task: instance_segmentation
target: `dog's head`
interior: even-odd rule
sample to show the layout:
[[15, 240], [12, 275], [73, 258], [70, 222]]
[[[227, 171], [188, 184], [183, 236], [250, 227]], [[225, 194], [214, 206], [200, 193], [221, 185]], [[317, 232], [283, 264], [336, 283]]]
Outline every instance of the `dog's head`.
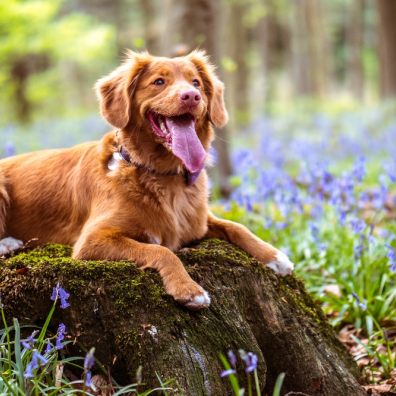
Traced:
[[[124, 132], [128, 137], [135, 150], [147, 150], [156, 151], [155, 155], [170, 156], [181, 162], [186, 170], [192, 173], [198, 172], [203, 168], [207, 151], [212, 139], [211, 123], [218, 128], [224, 126], [229, 118], [224, 103], [223, 84], [217, 77], [204, 52], [194, 51], [187, 56], [174, 58], [154, 57], [146, 53], [129, 52], [127, 61], [109, 75], [99, 80], [96, 85], [102, 115], [110, 124]], [[149, 153], [152, 159], [154, 153]]]

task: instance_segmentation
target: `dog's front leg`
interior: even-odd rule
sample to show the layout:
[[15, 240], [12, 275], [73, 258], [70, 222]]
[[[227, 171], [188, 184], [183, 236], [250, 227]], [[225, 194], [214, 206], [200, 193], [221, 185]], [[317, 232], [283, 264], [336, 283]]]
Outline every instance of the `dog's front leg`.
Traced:
[[119, 229], [108, 227], [110, 228], [97, 228], [83, 233], [75, 245], [73, 251], [73, 258], [87, 260], [91, 259], [116, 260], [132, 260], [142, 269], [151, 268], [157, 270], [161, 276], [167, 293], [174, 297], [176, 301], [190, 309], [194, 310], [198, 310], [209, 306], [210, 300], [208, 293], [191, 278], [185, 269], [182, 263], [176, 255], [164, 246], [142, 243], [127, 237]]
[[292, 273], [294, 265], [283, 252], [280, 251], [268, 243], [261, 240], [241, 224], [230, 221], [217, 218], [213, 214], [209, 214], [208, 221], [208, 231], [206, 237], [209, 238], [217, 238], [226, 240], [246, 251], [261, 262], [265, 264], [276, 272], [282, 275], [287, 275]]

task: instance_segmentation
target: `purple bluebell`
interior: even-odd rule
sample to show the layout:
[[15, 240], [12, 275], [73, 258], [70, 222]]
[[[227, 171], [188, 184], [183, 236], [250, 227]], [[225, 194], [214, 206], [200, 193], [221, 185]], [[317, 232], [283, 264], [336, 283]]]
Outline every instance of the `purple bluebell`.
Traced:
[[91, 348], [89, 352], [86, 355], [84, 361], [85, 386], [90, 387], [91, 387], [91, 380], [92, 376], [91, 371], [95, 363], [94, 353], [95, 349], [96, 348]]
[[49, 354], [51, 351], [53, 347], [49, 339], [47, 339], [46, 345], [45, 354]]
[[61, 323], [58, 328], [56, 342], [55, 344], [55, 348], [56, 350], [60, 350], [64, 348], [63, 341], [65, 337], [66, 327], [63, 323]]
[[48, 360], [43, 356], [36, 350], [34, 350], [32, 356], [32, 358], [30, 362], [27, 366], [24, 375], [25, 378], [32, 378], [34, 377], [33, 370], [37, 369], [40, 365], [42, 366], [48, 363]]
[[230, 349], [227, 353], [229, 361], [231, 365], [231, 366], [235, 368], [236, 366], [236, 357], [233, 351], [231, 350]]
[[244, 350], [240, 349], [239, 352], [240, 358], [244, 361], [245, 365], [245, 372], [248, 373], [252, 372], [257, 369], [258, 360], [257, 355], [251, 352], [246, 353]]
[[11, 142], [7, 142], [4, 147], [4, 153], [5, 157], [15, 156], [14, 155], [16, 154], [16, 150], [15, 145]]
[[236, 373], [236, 370], [234, 369], [227, 369], [229, 370], [225, 370], [220, 373], [220, 377], [222, 377], [222, 378]]
[[350, 225], [353, 232], [357, 234], [361, 234], [363, 232], [367, 225], [366, 224], [363, 220], [356, 218], [350, 220]]
[[84, 361], [84, 369], [87, 370], [91, 370], [95, 363], [94, 353], [95, 349], [93, 347], [86, 355]]
[[61, 303], [61, 308], [64, 309], [68, 308], [70, 305], [68, 301], [67, 301], [70, 296], [70, 294], [64, 289], [60, 286], [59, 281], [56, 286], [56, 287], [53, 288], [53, 293], [52, 291], [51, 299], [52, 301], [56, 301], [59, 296]]
[[33, 348], [36, 341], [35, 337], [38, 333], [38, 330], [34, 330], [31, 335], [25, 339], [23, 339], [22, 338], [21, 343], [25, 349], [31, 349]]
[[315, 244], [318, 244], [320, 241], [319, 232], [319, 228], [313, 223], [309, 223], [309, 226], [312, 238]]
[[355, 162], [353, 170], [353, 175], [358, 182], [362, 182], [366, 173], [366, 161], [364, 157], [361, 157]]
[[354, 297], [360, 308], [364, 311], [367, 309], [367, 304], [361, 301], [357, 294], [354, 292], [352, 292], [352, 296]]
[[388, 249], [387, 257], [389, 260], [389, 267], [392, 272], [396, 272], [396, 252], [394, 248], [389, 244], [386, 244], [386, 248]]
[[85, 375], [85, 386], [87, 387], [91, 387], [92, 385], [92, 375], [91, 371], [87, 371]]

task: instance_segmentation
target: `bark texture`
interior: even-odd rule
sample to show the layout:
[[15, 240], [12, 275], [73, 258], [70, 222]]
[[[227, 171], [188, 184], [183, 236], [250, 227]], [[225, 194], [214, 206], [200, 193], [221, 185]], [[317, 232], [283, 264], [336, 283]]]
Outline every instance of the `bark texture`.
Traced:
[[396, 97], [396, 76], [395, 72], [396, 64], [396, 26], [395, 22], [396, 14], [396, 2], [393, 0], [377, 0], [379, 15], [379, 44], [380, 66], [380, 81], [381, 95], [385, 98], [392, 98]]
[[0, 262], [0, 292], [8, 317], [15, 316], [23, 323], [42, 324], [51, 306], [49, 298], [53, 286], [59, 281], [70, 294], [71, 307], [65, 310], [57, 309], [53, 322], [54, 333], [59, 322], [63, 320], [76, 344], [70, 347], [70, 354], [95, 346], [97, 358], [110, 369], [112, 376], [121, 383], [133, 382], [139, 364], [143, 369], [143, 380], [147, 386], [158, 386], [157, 374], [163, 379], [174, 379], [173, 387], [180, 389], [177, 394], [219, 396], [232, 394], [226, 379], [218, 377], [222, 369], [217, 353], [240, 348], [256, 353], [259, 358], [259, 376], [263, 390], [271, 395], [275, 379], [282, 372], [286, 373], [282, 394], [301, 392], [308, 395], [365, 395], [356, 378], [359, 374], [356, 365], [338, 340], [320, 310], [305, 291], [302, 283], [294, 277], [280, 278], [270, 270], [262, 267], [245, 253], [229, 244], [218, 240], [207, 240], [198, 245], [181, 251], [179, 255], [192, 277], [207, 289], [212, 297], [211, 308], [200, 312], [190, 312], [177, 305], [164, 291], [159, 277], [156, 273], [139, 271], [132, 262], [77, 261], [70, 258], [71, 248], [53, 245], [24, 252]]

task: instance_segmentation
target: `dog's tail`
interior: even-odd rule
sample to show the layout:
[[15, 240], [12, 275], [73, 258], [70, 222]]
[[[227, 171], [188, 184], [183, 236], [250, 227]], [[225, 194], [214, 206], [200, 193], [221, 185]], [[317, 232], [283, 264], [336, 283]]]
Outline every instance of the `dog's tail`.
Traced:
[[6, 221], [7, 211], [10, 201], [9, 195], [7, 189], [6, 178], [0, 168], [0, 239], [3, 238], [6, 232]]

